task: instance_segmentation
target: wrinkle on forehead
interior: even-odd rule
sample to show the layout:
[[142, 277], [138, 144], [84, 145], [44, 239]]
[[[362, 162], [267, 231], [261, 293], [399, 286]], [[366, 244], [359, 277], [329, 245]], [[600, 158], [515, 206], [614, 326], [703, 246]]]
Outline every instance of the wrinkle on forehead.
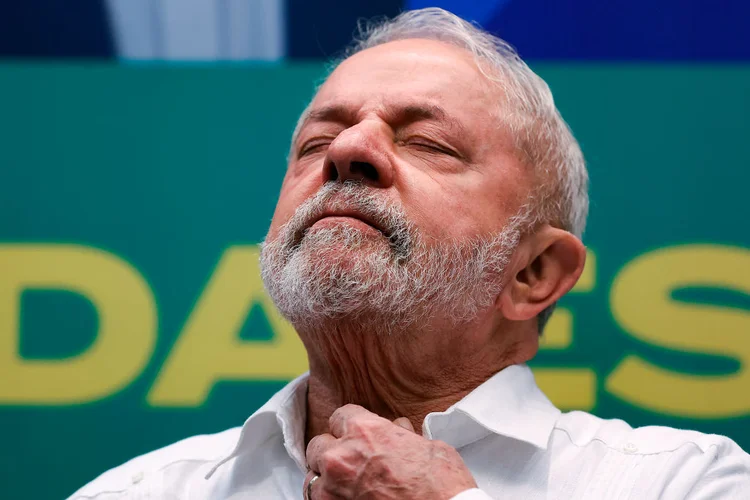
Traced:
[[[363, 114], [376, 114], [387, 119], [391, 107], [396, 108], [395, 114], [400, 114], [411, 105], [421, 108], [442, 108], [442, 114], [454, 121], [462, 113], [465, 121], [494, 120], [493, 109], [502, 98], [502, 89], [488, 80], [476, 63], [472, 54], [467, 50], [439, 41], [420, 39], [410, 39], [386, 43], [355, 54], [341, 63], [326, 80], [298, 122], [297, 133], [309, 119], [319, 119], [334, 107], [346, 108], [346, 114], [339, 111], [337, 118], [354, 124]], [[435, 118], [441, 111], [431, 113]], [[411, 111], [405, 114], [415, 115]]]
[[380, 116], [388, 123], [396, 125], [403, 125], [423, 121], [439, 122], [459, 135], [466, 135], [467, 131], [463, 124], [444, 109], [439, 103], [428, 100], [402, 104], [397, 101], [390, 104], [388, 97], [375, 100], [379, 103], [373, 110], [359, 108], [355, 105], [350, 105], [346, 103], [338, 103], [310, 109], [305, 116], [305, 122], [334, 122], [349, 126], [359, 121], [371, 111]]
[[517, 157], [518, 151], [504, 116], [505, 93], [498, 81], [489, 79], [470, 51], [445, 42], [423, 39], [409, 39], [390, 42], [358, 52], [342, 62], [319, 88], [318, 92], [299, 120], [293, 137], [292, 148], [296, 144], [300, 133], [312, 119], [323, 119], [337, 113], [336, 123], [353, 126], [367, 116], [376, 116], [389, 123], [391, 118], [409, 107], [426, 108], [440, 108], [447, 117], [451, 129], [459, 131], [460, 136], [474, 144], [476, 157], [498, 154]]

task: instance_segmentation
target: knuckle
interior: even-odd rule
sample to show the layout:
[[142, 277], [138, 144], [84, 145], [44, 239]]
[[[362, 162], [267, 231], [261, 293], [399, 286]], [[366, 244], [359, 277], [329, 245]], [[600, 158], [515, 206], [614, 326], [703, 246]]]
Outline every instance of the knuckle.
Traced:
[[331, 415], [329, 419], [329, 423], [332, 423], [336, 421], [342, 421], [347, 420], [353, 416], [351, 415], [356, 415], [356, 409], [360, 407], [354, 404], [349, 403], [336, 409]]
[[336, 450], [329, 449], [320, 455], [319, 463], [321, 467], [321, 472], [329, 473], [335, 470], [341, 459], [340, 455]]
[[337, 426], [337, 424], [342, 424], [346, 419], [346, 407], [350, 405], [345, 405], [345, 406], [338, 408], [333, 412], [329, 418], [329, 427], [333, 428]]
[[314, 436], [308, 443], [306, 450], [306, 453], [309, 454], [314, 451], [316, 447], [319, 440], [319, 436]]
[[337, 450], [328, 450], [321, 455], [320, 463], [322, 471], [329, 476], [335, 478], [340, 481], [349, 479], [355, 472], [354, 467], [349, 462], [341, 451]]
[[343, 418], [347, 415], [355, 411], [358, 406], [352, 403], [348, 403], [336, 409], [331, 415], [330, 419], [339, 418]]
[[376, 420], [368, 418], [355, 418], [350, 421], [349, 424], [350, 429], [364, 435], [368, 435], [376, 432], [383, 426], [380, 422]]
[[321, 445], [321, 441], [320, 436], [317, 436], [312, 438], [308, 444], [306, 451], [306, 455], [308, 458], [316, 456], [318, 453]]
[[366, 422], [365, 422], [360, 419], [352, 419], [349, 423], [349, 429], [352, 431], [361, 432], [366, 430], [367, 426]]

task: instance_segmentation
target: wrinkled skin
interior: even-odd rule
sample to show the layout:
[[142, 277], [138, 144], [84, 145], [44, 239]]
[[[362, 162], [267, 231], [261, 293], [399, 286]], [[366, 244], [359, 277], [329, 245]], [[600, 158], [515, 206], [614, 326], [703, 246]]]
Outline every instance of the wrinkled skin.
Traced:
[[304, 484], [305, 494], [309, 481], [316, 475], [320, 475], [311, 488], [312, 500], [347, 499], [449, 499], [461, 492], [476, 487], [475, 481], [456, 450], [442, 441], [430, 441], [416, 434], [407, 419], [398, 419], [393, 422], [378, 416], [359, 406], [350, 404], [337, 409], [330, 418], [330, 433], [320, 434], [311, 440], [307, 448], [307, 458], [310, 469]]
[[[457, 451], [442, 443], [427, 440], [410, 429], [420, 429], [427, 413], [446, 410], [500, 370], [530, 360], [538, 350], [537, 315], [570, 290], [582, 272], [586, 249], [574, 235], [549, 224], [542, 224], [522, 236], [500, 278], [499, 296], [460, 327], [438, 313], [396, 335], [377, 334], [354, 315], [313, 324], [293, 323], [307, 351], [310, 369], [305, 436], [310, 443], [307, 456], [310, 469], [321, 476], [312, 486], [312, 499], [448, 499], [476, 484]], [[514, 149], [511, 132], [497, 120], [503, 89], [489, 83], [469, 52], [440, 42], [415, 39], [387, 43], [356, 54], [342, 63], [320, 88], [293, 144], [288, 167], [267, 239], [277, 239], [298, 208], [330, 182], [358, 181], [367, 186], [378, 200], [398, 206], [426, 242], [463, 241], [499, 234], [526, 204], [536, 181]], [[354, 270], [389, 248], [389, 239], [359, 217], [340, 213], [309, 226], [310, 233], [345, 228], [363, 234], [362, 245], [346, 245], [344, 240], [315, 246], [303, 240], [299, 249], [323, 268], [334, 262], [349, 262]], [[382, 311], [362, 311], [378, 315], [380, 323], [390, 320]], [[354, 273], [346, 277], [362, 281], [368, 276]]]

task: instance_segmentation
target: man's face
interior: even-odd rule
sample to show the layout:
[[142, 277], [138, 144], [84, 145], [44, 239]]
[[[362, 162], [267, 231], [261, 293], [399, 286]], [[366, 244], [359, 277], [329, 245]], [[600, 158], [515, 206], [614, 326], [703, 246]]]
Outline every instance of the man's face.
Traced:
[[[337, 312], [351, 314], [354, 307], [367, 308], [367, 296], [353, 299], [351, 293], [392, 295], [387, 304], [379, 297], [380, 307], [392, 309], [405, 301], [395, 285], [400, 279], [406, 288], [439, 286], [417, 281], [456, 279], [476, 281], [462, 284], [457, 294], [484, 284], [484, 278], [498, 281], [499, 266], [509, 258], [509, 220], [518, 214], [529, 190], [530, 177], [513, 154], [511, 137], [497, 119], [501, 92], [482, 75], [468, 52], [436, 41], [406, 40], [386, 44], [356, 54], [341, 64], [320, 89], [292, 147], [290, 161], [264, 251], [264, 278], [277, 304], [287, 294], [320, 292], [331, 305], [354, 301]], [[452, 273], [451, 268], [476, 260], [474, 268]], [[284, 272], [287, 291], [275, 288]], [[491, 267], [492, 276], [479, 277], [486, 270], [475, 266]], [[428, 290], [419, 299], [431, 300]], [[498, 261], [486, 262], [496, 253]]]

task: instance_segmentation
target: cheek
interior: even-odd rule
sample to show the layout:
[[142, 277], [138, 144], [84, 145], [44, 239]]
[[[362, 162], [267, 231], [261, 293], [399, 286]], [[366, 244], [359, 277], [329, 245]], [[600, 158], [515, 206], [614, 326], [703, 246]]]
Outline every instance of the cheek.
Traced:
[[490, 197], [487, 189], [483, 184], [482, 176], [475, 172], [466, 172], [460, 175], [442, 179], [431, 176], [416, 183], [404, 198], [405, 203], [413, 221], [424, 234], [443, 240], [461, 239], [494, 232], [492, 220], [497, 227], [498, 216], [497, 197]]
[[321, 188], [320, 176], [310, 171], [305, 175], [299, 175], [299, 169], [294, 172], [288, 173], [283, 182], [276, 207], [269, 230], [268, 237], [272, 238], [276, 236], [280, 227], [284, 225], [294, 214], [297, 208], [316, 193]]

